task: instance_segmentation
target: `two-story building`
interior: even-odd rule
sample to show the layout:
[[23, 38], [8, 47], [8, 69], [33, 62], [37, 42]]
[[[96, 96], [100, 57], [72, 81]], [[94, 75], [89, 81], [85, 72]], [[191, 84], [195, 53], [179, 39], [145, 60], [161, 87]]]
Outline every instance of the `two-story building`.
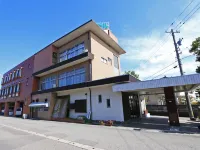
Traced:
[[[27, 111], [30, 117], [51, 120], [66, 118], [76, 118], [80, 116], [85, 116], [94, 120], [113, 120], [124, 121], [122, 102], [122, 93], [112, 93], [112, 84], [133, 81], [137, 81], [136, 79], [128, 75], [124, 75], [120, 76], [120, 55], [126, 52], [119, 46], [117, 38], [114, 35], [110, 30], [102, 30], [94, 21], [90, 20], [84, 24], [60, 38], [47, 46], [33, 56], [34, 60], [32, 66], [32, 76], [23, 78], [23, 82], [26, 82], [26, 78], [31, 78], [31, 88], [32, 92], [31, 96], [30, 113]], [[6, 98], [2, 102], [6, 102], [10, 101]], [[5, 86], [3, 86], [1, 91], [4, 91]]]

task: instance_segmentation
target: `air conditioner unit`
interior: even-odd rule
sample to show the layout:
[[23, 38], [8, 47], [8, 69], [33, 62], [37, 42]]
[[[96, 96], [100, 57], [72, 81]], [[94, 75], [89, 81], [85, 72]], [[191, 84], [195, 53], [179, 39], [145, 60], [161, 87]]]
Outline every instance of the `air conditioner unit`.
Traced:
[[58, 86], [55, 84], [53, 84], [53, 88], [56, 88]]
[[19, 96], [19, 93], [16, 93], [16, 96]]
[[12, 97], [16, 96], [14, 95], [16, 94], [12, 94]]
[[10, 97], [11, 97], [11, 95], [7, 96]]

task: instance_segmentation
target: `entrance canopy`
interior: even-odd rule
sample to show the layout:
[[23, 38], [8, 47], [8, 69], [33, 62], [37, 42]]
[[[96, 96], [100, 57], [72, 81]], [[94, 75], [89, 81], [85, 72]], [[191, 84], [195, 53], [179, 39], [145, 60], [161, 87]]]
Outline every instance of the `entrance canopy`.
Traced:
[[200, 74], [193, 74], [191, 75], [178, 76], [174, 77], [164, 78], [154, 80], [140, 81], [127, 83], [121, 84], [113, 85], [112, 90], [113, 88], [113, 92], [125, 92], [138, 91], [151, 92], [155, 92], [164, 93], [163, 88], [166, 87], [174, 87], [174, 92], [179, 92], [190, 91], [200, 85]]
[[49, 107], [48, 103], [42, 102], [34, 102], [30, 104], [29, 107]]

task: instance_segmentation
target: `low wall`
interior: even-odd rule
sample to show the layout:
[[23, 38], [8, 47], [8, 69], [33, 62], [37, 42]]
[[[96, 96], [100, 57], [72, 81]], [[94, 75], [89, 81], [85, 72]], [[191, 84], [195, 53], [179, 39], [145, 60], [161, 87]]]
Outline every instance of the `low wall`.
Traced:
[[[149, 113], [152, 115], [168, 116], [167, 106], [165, 105], [147, 105], [146, 107]], [[182, 117], [189, 117], [187, 105], [177, 105], [178, 107], [179, 116]], [[195, 118], [198, 114], [198, 108], [200, 105], [192, 105], [193, 111]]]

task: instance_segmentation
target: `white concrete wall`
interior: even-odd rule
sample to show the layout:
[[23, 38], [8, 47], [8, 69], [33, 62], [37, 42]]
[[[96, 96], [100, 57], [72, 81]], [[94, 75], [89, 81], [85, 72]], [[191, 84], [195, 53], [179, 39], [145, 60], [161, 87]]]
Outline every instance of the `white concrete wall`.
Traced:
[[[102, 86], [100, 87], [92, 88], [92, 108], [93, 114], [92, 119], [95, 120], [109, 120], [124, 121], [123, 108], [122, 101], [122, 97], [121, 92], [113, 92], [112, 90], [112, 86]], [[110, 99], [111, 107], [109, 108], [107, 108], [107, 99]], [[102, 95], [102, 103], [99, 103], [98, 96], [98, 95]]]
[[[109, 120], [124, 121], [123, 109], [122, 102], [122, 97], [121, 92], [112, 92], [112, 86], [105, 85], [100, 87], [91, 88], [92, 109], [92, 120]], [[75, 103], [75, 100], [83, 99], [87, 99], [87, 113], [76, 113], [75, 110], [70, 110], [70, 118], [76, 118], [81, 115], [82, 116], [87, 116], [87, 115], [90, 111], [90, 96], [89, 89], [81, 89], [79, 90], [74, 90], [66, 92], [60, 92], [59, 91], [58, 96], [68, 95], [69, 93], [70, 97], [70, 103]], [[110, 99], [111, 107], [109, 108], [107, 108], [107, 99]], [[102, 95], [102, 103], [99, 103], [98, 96], [98, 95]], [[87, 93], [87, 96], [84, 94]]]

